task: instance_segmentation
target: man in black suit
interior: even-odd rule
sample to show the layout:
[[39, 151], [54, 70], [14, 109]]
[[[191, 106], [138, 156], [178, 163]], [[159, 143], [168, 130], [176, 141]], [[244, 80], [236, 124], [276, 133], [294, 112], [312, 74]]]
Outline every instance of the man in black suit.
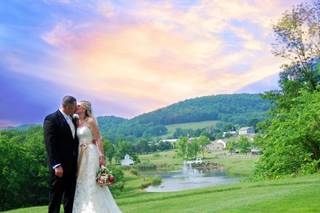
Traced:
[[49, 195], [49, 206], [48, 213], [59, 213], [61, 203], [63, 197], [64, 213], [71, 213], [72, 210], [76, 181], [78, 146], [78, 140], [76, 134], [76, 122], [71, 116], [75, 113], [77, 104], [75, 98], [71, 96], [64, 96], [62, 103], [61, 108], [55, 112], [47, 116], [44, 121], [44, 135], [48, 158], [50, 178], [49, 185], [50, 190]]

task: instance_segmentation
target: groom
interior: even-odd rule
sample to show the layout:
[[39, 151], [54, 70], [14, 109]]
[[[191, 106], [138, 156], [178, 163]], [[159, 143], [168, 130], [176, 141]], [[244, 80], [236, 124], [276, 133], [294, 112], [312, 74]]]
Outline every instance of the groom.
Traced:
[[78, 149], [78, 140], [76, 134], [76, 122], [71, 116], [76, 112], [76, 99], [71, 96], [65, 96], [62, 101], [61, 108], [55, 112], [47, 116], [44, 121], [44, 135], [48, 158], [50, 178], [49, 183], [49, 213], [59, 213], [62, 199], [63, 197], [64, 213], [72, 213], [73, 202], [76, 182], [77, 159]]

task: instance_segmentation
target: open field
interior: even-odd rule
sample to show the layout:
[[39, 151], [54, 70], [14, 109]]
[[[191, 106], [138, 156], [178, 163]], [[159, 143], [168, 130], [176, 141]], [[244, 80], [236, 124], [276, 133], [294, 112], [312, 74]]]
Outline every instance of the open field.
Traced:
[[193, 122], [177, 124], [166, 125], [167, 130], [168, 128], [168, 134], [167, 132], [166, 136], [170, 136], [174, 133], [176, 128], [187, 129], [199, 129], [209, 127], [215, 127], [218, 122], [221, 122], [219, 121], [202, 121], [200, 122]]

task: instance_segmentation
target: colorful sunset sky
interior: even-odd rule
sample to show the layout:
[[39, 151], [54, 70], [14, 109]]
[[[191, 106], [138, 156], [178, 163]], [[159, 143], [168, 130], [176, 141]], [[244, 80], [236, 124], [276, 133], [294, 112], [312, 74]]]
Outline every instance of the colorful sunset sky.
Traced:
[[45, 115], [58, 109], [63, 95], [73, 95], [79, 100], [85, 99], [91, 101], [96, 115], [112, 115], [131, 118], [142, 113], [148, 112], [188, 98], [210, 95], [236, 93], [257, 93], [277, 88], [278, 74], [282, 60], [271, 54], [271, 45], [274, 41], [272, 26], [284, 12], [302, 1], [294, 0], [190, 0], [168, 1], [155, 0], [151, 1], [133, 0], [122, 1], [92, 0], [9, 0], [0, 2], [0, 87], [1, 91], [0, 118], [0, 126], [17, 125], [27, 123], [41, 123]]

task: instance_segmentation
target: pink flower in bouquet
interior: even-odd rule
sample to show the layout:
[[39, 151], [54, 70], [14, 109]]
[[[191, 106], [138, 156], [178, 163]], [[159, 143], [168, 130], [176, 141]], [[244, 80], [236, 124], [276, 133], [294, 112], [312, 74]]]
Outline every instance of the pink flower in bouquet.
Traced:
[[115, 180], [115, 179], [113, 175], [109, 175], [108, 180], [112, 185], [113, 183]]

